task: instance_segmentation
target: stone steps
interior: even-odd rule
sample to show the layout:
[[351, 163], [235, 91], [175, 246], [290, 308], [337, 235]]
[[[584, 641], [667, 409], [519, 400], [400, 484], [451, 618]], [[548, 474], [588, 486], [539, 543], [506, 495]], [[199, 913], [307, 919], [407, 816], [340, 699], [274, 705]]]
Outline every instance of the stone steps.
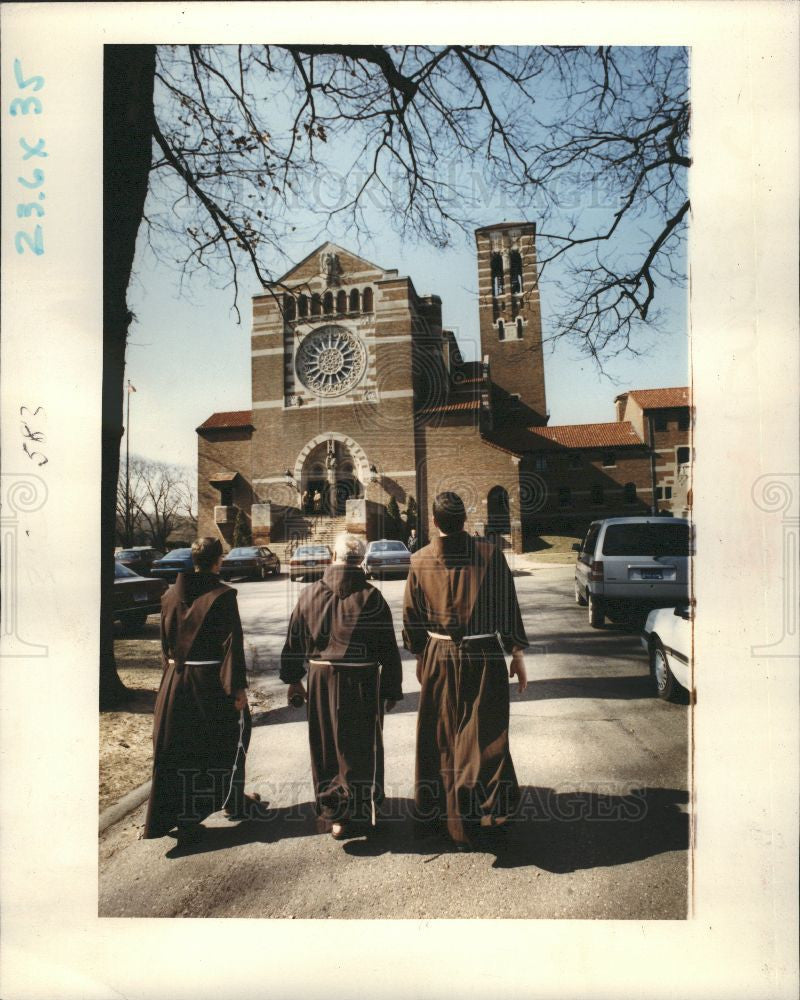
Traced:
[[285, 534], [289, 537], [289, 541], [276, 541], [270, 543], [270, 548], [278, 555], [282, 562], [288, 561], [292, 549], [302, 544], [323, 544], [332, 549], [335, 536], [345, 530], [346, 519], [343, 515], [333, 518], [308, 518], [294, 525], [290, 519], [285, 526]]

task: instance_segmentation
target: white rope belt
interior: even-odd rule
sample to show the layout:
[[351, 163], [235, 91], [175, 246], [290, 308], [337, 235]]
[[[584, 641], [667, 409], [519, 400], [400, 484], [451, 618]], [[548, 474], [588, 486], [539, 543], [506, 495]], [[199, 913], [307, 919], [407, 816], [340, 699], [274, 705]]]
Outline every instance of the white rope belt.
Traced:
[[[184, 662], [186, 666], [219, 666], [222, 661], [220, 660], [210, 660], [200, 661], [186, 660]], [[170, 665], [175, 665], [175, 659], [170, 657], [168, 661]]]
[[365, 668], [374, 667], [378, 665], [375, 661], [363, 662], [332, 661], [316, 659], [309, 659], [309, 664], [313, 666], [323, 666]]
[[[482, 634], [464, 635], [460, 641], [482, 639], [497, 638], [497, 633], [486, 633]], [[432, 638], [444, 640], [454, 641], [450, 635], [428, 631], [428, 635]]]

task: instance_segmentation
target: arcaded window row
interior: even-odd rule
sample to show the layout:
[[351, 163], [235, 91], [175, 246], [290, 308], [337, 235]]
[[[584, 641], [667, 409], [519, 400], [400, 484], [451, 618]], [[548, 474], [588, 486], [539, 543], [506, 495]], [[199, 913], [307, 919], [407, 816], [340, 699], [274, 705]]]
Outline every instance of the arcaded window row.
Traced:
[[342, 289], [335, 296], [331, 290], [324, 294], [314, 293], [310, 295], [303, 293], [296, 297], [286, 293], [283, 298], [283, 312], [286, 320], [303, 319], [313, 317], [367, 313], [374, 312], [374, 296], [372, 288], [368, 287], [362, 291], [356, 288], [351, 289], [349, 293]]

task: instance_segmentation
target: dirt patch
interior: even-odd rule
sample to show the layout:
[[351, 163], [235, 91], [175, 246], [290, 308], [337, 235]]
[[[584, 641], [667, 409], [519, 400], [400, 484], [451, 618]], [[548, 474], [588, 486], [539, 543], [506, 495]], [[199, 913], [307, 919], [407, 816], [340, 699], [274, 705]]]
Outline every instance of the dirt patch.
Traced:
[[[151, 778], [152, 765], [152, 718], [155, 699], [162, 675], [159, 624], [157, 616], [151, 616], [144, 628], [134, 633], [119, 631], [115, 639], [115, 654], [120, 678], [131, 693], [129, 701], [115, 711], [101, 712], [99, 722], [99, 807], [102, 811]], [[270, 697], [254, 686], [247, 693], [254, 720], [270, 708]]]

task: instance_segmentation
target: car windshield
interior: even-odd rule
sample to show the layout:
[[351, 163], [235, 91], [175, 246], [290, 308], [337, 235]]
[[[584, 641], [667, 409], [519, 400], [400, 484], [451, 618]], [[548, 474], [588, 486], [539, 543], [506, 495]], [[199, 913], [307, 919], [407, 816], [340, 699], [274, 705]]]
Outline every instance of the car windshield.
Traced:
[[138, 575], [127, 567], [118, 562], [115, 565], [115, 579], [137, 577]]
[[255, 556], [258, 551], [257, 547], [240, 547], [232, 549], [228, 554], [226, 558], [231, 557], [244, 557]]
[[329, 551], [326, 546], [301, 546], [296, 550], [296, 555], [304, 555], [325, 556], [329, 555]]
[[191, 548], [180, 548], [168, 552], [164, 558], [171, 560], [184, 560], [191, 557]]
[[126, 559], [137, 558], [141, 553], [135, 550], [122, 550], [117, 552], [115, 556], [116, 559]]
[[690, 543], [689, 526], [684, 523], [654, 523], [613, 524], [608, 526], [603, 543], [603, 556], [665, 556], [688, 557], [690, 553]]
[[372, 552], [404, 552], [408, 551], [406, 547], [402, 542], [396, 541], [382, 541], [373, 543], [370, 550]]

